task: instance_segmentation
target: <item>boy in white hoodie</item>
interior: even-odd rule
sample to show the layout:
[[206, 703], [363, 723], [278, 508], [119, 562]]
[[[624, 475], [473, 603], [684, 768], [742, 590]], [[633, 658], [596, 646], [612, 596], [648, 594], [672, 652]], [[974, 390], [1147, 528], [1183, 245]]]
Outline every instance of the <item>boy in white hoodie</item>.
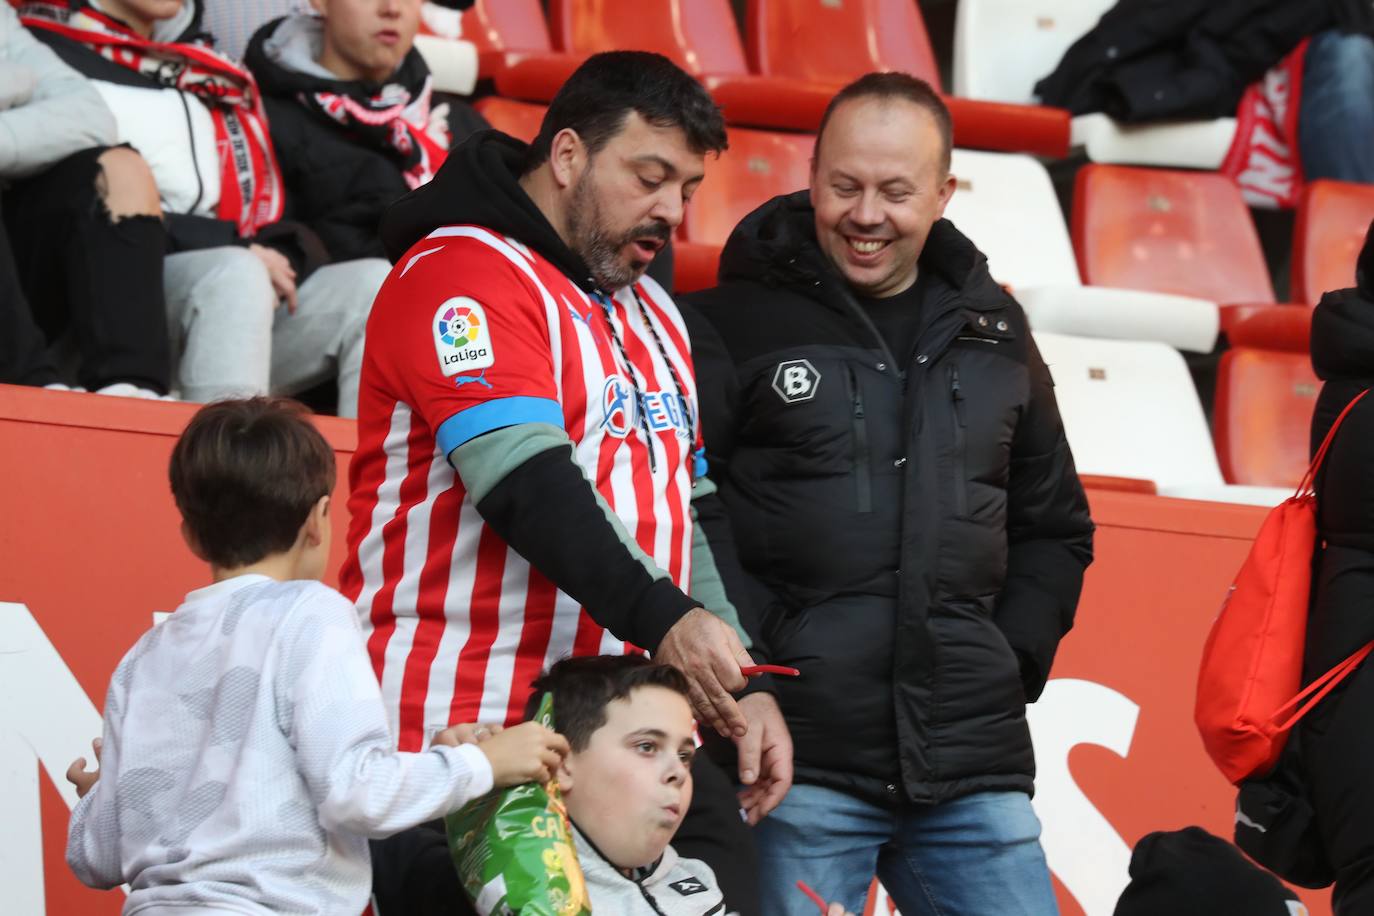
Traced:
[[66, 860], [80, 880], [93, 887], [131, 886], [124, 914], [304, 913], [357, 915], [369, 900], [370, 864], [367, 841], [443, 815], [493, 788], [549, 777], [568, 748], [562, 737], [532, 722], [511, 728], [456, 726], [439, 733], [428, 751], [397, 753], [352, 602], [320, 583], [330, 546], [329, 505], [335, 477], [333, 450], [293, 402], [257, 398], [209, 405], [194, 417], [172, 452], [170, 476], [186, 542], [211, 568], [214, 584], [191, 592], [174, 614], [145, 634], [119, 664], [106, 697], [99, 774], [88, 773], [79, 759], [68, 773], [82, 797], [71, 817]]

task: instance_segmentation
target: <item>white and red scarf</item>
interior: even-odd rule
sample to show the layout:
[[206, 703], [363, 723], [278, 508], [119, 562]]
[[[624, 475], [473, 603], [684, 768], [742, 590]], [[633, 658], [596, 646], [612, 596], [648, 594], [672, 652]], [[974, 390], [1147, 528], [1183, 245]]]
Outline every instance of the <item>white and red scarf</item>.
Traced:
[[37, 0], [19, 5], [20, 20], [30, 29], [43, 29], [68, 38], [162, 86], [195, 95], [212, 113], [222, 180], [217, 215], [236, 224], [241, 237], [250, 237], [263, 227], [282, 218], [284, 187], [270, 138], [261, 96], [251, 74], [208, 46], [197, 43], [158, 42], [140, 36], [118, 20], [69, 0]]
[[1246, 90], [1238, 107], [1235, 139], [1219, 170], [1237, 182], [1249, 205], [1270, 209], [1290, 209], [1296, 206], [1305, 185], [1298, 140], [1298, 119], [1306, 51], [1309, 41], [1305, 39], [1288, 55]]
[[377, 92], [370, 95], [322, 90], [301, 93], [300, 97], [303, 104], [318, 111], [353, 135], [375, 147], [389, 151], [397, 157], [408, 186], [413, 189], [430, 181], [446, 157], [449, 144], [448, 126], [444, 116], [446, 109], [431, 110], [432, 78], [427, 72], [416, 82], [418, 56], [413, 53], [400, 71]]

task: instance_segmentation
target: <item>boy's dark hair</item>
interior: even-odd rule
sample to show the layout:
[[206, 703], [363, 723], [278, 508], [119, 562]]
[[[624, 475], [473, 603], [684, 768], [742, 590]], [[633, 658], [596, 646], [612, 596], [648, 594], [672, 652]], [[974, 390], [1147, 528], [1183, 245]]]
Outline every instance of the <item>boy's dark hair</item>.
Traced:
[[903, 72], [873, 72], [860, 77], [843, 88], [831, 99], [822, 117], [817, 132], [815, 150], [819, 152], [821, 139], [828, 123], [836, 109], [845, 102], [863, 98], [874, 98], [882, 100], [904, 100], [928, 111], [934, 119], [941, 138], [943, 172], [949, 173], [952, 143], [952, 118], [948, 108], [939, 95], [927, 82]]
[[655, 53], [639, 51], [613, 51], [595, 54], [578, 67], [558, 91], [545, 114], [540, 131], [529, 147], [524, 169], [527, 174], [548, 160], [554, 135], [566, 128], [574, 129], [592, 156], [620, 131], [631, 110], [655, 127], [679, 127], [684, 131], [689, 148], [697, 153], [720, 152], [727, 148], [725, 124], [721, 111], [701, 84], [666, 57]]
[[173, 449], [169, 471], [172, 494], [189, 531], [207, 562], [222, 568], [238, 568], [291, 548], [312, 507], [333, 489], [335, 478], [334, 451], [308, 419], [306, 407], [290, 399], [258, 398], [221, 401], [207, 405], [194, 416]]
[[690, 687], [685, 676], [676, 668], [638, 656], [615, 656], [603, 655], [564, 659], [555, 664], [531, 684], [534, 691], [527, 706], [526, 718], [532, 717], [543, 694], [552, 692], [555, 730], [565, 736], [574, 752], [587, 747], [594, 732], [607, 722], [606, 706], [614, 700], [627, 698], [634, 689], [651, 686], [665, 688], [688, 698]]

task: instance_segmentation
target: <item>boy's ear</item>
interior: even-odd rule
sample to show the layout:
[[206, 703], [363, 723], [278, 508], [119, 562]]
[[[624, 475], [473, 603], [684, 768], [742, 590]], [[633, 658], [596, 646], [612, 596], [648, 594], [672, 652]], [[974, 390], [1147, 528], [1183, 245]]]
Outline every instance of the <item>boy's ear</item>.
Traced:
[[562, 759], [555, 775], [560, 791], [565, 794], [573, 789], [574, 783], [573, 771], [569, 767], [569, 759], [566, 755]]
[[183, 520], [180, 527], [181, 535], [188, 548], [197, 559], [208, 562], [198, 541], [187, 522]]
[[330, 495], [324, 495], [311, 509], [305, 524], [305, 530], [306, 542], [312, 546], [320, 544], [323, 540], [325, 532], [329, 524], [328, 512], [331, 501]]

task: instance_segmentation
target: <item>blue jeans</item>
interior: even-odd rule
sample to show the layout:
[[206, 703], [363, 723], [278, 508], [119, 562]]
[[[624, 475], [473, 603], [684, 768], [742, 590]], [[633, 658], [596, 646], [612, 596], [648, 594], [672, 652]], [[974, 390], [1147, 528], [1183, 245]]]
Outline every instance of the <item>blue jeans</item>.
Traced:
[[874, 806], [845, 793], [810, 785], [795, 785], [778, 808], [755, 828], [760, 858], [760, 886], [763, 916], [816, 916], [816, 906], [795, 888], [799, 878], [828, 900], [841, 902], [852, 913], [862, 913], [868, 887], [875, 873], [904, 916], [1055, 916], [1058, 911], [1046, 861], [1039, 843], [1040, 825], [1026, 794], [1019, 792], [984, 792], [931, 807], [908, 805], [896, 810]]
[[1305, 175], [1310, 180], [1326, 178], [1353, 182], [1374, 183], [1374, 40], [1364, 35], [1348, 35], [1332, 30], [1314, 35], [1307, 52], [1299, 118], [1300, 149]]

